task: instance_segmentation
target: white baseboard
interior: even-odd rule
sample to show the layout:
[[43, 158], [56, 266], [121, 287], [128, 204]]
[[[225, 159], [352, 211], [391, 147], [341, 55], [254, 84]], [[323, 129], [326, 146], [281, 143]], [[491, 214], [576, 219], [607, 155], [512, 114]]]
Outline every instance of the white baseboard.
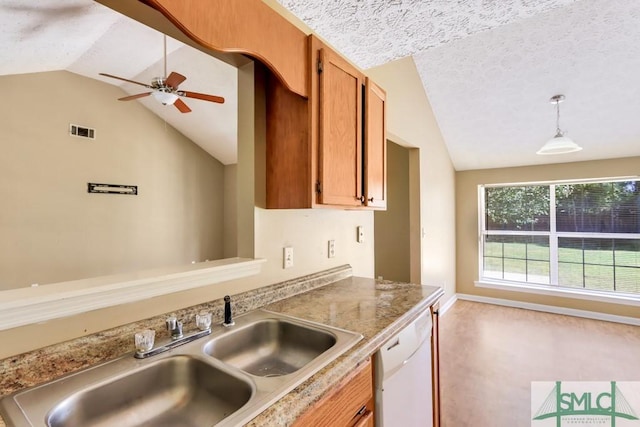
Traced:
[[441, 305], [438, 312], [440, 316], [444, 315], [453, 305], [457, 300], [457, 294], [454, 294], [446, 303], [442, 304]]
[[457, 300], [463, 300], [504, 306], [531, 310], [578, 317], [599, 320], [625, 324], [640, 326], [640, 318], [614, 315], [604, 313], [582, 310], [547, 305], [530, 303], [518, 301], [465, 294], [458, 293], [444, 305], [448, 305], [452, 301], [451, 306]]

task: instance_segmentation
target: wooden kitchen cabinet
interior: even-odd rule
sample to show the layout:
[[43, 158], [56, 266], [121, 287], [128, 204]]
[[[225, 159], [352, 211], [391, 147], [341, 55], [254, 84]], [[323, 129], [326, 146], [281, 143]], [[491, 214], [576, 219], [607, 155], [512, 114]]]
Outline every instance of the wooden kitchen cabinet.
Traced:
[[374, 423], [372, 363], [370, 359], [361, 365], [352, 373], [331, 390], [315, 404], [308, 409], [303, 415], [296, 420], [293, 427], [305, 427], [309, 426], [320, 427], [373, 427]]
[[366, 81], [365, 113], [366, 125], [364, 139], [364, 187], [365, 205], [373, 208], [386, 209], [387, 197], [387, 155], [386, 132], [386, 92], [367, 77]]
[[[199, 45], [218, 52], [226, 52], [241, 53], [258, 60], [269, 68], [283, 83], [288, 89], [303, 96], [307, 96], [309, 72], [307, 63], [308, 53], [307, 35], [261, 0], [218, 0], [214, 2], [203, 0], [139, 0], [162, 14], [184, 34]], [[129, 16], [135, 15], [135, 11], [128, 2], [117, 0], [97, 0], [102, 3]], [[147, 10], [143, 15], [135, 16], [142, 22], [150, 17]], [[153, 27], [157, 20], [152, 20], [145, 23]]]
[[322, 207], [360, 208], [364, 207], [386, 209], [386, 95], [384, 91], [355, 67], [312, 34], [309, 38], [309, 48], [311, 69], [309, 98], [305, 99], [289, 92], [275, 77], [267, 79], [267, 100], [266, 201], [267, 208], [299, 208]]
[[363, 204], [363, 101], [364, 75], [335, 52], [313, 37], [312, 49], [316, 54], [316, 66], [318, 85], [318, 118], [319, 125], [317, 137], [318, 155], [317, 199], [319, 204], [359, 207]]
[[[265, 80], [267, 140], [265, 174], [266, 208], [303, 208], [324, 207], [386, 209], [386, 132], [385, 123], [386, 93], [348, 61], [312, 34], [308, 36], [260, 0], [221, 0], [214, 5], [204, 0], [138, 0], [157, 11], [196, 44], [213, 52], [241, 53], [261, 62], [268, 70]], [[128, 15], [133, 14], [150, 25], [158, 24], [158, 19], [145, 10], [130, 7], [132, 3], [113, 0], [97, 0]]]

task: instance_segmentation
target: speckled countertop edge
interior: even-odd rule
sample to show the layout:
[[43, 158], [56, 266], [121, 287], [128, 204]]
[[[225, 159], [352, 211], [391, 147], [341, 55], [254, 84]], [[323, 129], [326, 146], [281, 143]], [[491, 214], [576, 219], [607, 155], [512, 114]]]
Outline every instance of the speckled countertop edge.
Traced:
[[[387, 340], [440, 298], [443, 293], [441, 288], [382, 281], [352, 277], [351, 267], [347, 265], [243, 293], [233, 296], [234, 311], [238, 315], [258, 308], [262, 308], [363, 333], [364, 337], [358, 344], [296, 388], [246, 425], [253, 426], [277, 425], [281, 426], [290, 425], [311, 404], [321, 398], [324, 393], [374, 353]], [[91, 335], [0, 360], [0, 396], [5, 395], [120, 356], [133, 351], [132, 335], [135, 331], [148, 328], [155, 329], [160, 339], [167, 334], [163, 327], [166, 314]], [[188, 319], [203, 310], [212, 311], [214, 320], [223, 318], [223, 303], [221, 299], [212, 301], [174, 312], [178, 317]], [[367, 322], [374, 320], [376, 324], [361, 329], [348, 318], [356, 312], [352, 305], [365, 300], [365, 309], [368, 313]], [[379, 300], [394, 295], [394, 291], [397, 295], [410, 293], [410, 297], [404, 297], [391, 308], [378, 309]], [[329, 307], [334, 309], [333, 318], [327, 318], [321, 313]], [[359, 297], [349, 292], [356, 288], [367, 295]], [[0, 427], [6, 426], [0, 416]]]

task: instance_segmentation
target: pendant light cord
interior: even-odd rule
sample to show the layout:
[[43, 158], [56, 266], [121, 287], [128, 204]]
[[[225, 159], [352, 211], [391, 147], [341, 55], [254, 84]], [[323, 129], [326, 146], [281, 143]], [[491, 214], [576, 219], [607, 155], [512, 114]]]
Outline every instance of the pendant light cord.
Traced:
[[556, 101], [557, 119], [557, 127], [556, 131], [558, 136], [562, 136], [563, 134], [561, 130], [559, 125], [560, 117], [560, 106], [559, 108], [560, 101], [558, 100]]

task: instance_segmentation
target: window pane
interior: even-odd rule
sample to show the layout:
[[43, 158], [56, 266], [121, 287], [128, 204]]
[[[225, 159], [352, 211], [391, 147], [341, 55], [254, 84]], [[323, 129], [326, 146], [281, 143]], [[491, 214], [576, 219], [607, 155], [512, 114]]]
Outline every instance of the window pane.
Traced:
[[483, 277], [503, 279], [512, 281], [549, 284], [549, 249], [548, 236], [485, 236], [484, 246]]
[[580, 287], [593, 290], [640, 293], [640, 240], [636, 239], [558, 238], [558, 258], [559, 286]]
[[640, 268], [636, 267], [620, 267], [616, 266], [615, 270], [616, 284], [616, 290], [620, 292], [633, 293], [640, 293]]
[[556, 229], [560, 232], [591, 232], [614, 233], [640, 233], [640, 181], [556, 185]]
[[577, 287], [581, 288], [584, 287], [583, 265], [580, 263], [562, 262], [558, 262], [558, 277], [559, 285], [567, 287]]
[[487, 230], [502, 230], [549, 231], [549, 186], [524, 186], [520, 187], [505, 187], [485, 188], [485, 209]]
[[640, 267], [640, 240], [636, 239], [627, 239], [629, 240], [615, 239], [615, 264], [619, 266], [636, 267]]
[[604, 291], [614, 291], [614, 281], [613, 266], [585, 264], [585, 289], [599, 290]]
[[518, 259], [506, 259], [504, 273], [504, 279], [506, 280], [522, 282], [527, 282], [526, 277], [526, 261]]

